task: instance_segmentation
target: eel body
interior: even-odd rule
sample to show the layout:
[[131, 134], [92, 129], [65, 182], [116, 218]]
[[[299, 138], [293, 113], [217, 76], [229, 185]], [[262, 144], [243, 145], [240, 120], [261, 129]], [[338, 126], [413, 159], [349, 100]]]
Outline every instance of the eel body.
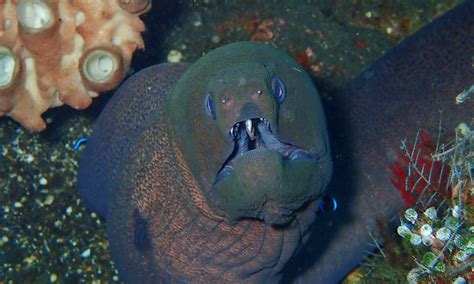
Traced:
[[[390, 51], [345, 88], [326, 109], [333, 157], [331, 162], [325, 119], [316, 89], [304, 71], [288, 56], [270, 47], [247, 43], [237, 43], [214, 50], [194, 64], [164, 64], [148, 68], [131, 77], [118, 91], [100, 116], [80, 163], [79, 189], [87, 204], [106, 218], [112, 256], [125, 282], [213, 282], [220, 281], [336, 283], [362, 261], [370, 247], [369, 230], [375, 230], [376, 219], [387, 223], [402, 205], [401, 198], [390, 183], [389, 164], [396, 159], [401, 138], [412, 139], [420, 128], [437, 133], [441, 110], [442, 125], [451, 130], [459, 123], [472, 121], [473, 99], [456, 105], [455, 96], [474, 83], [473, 61], [474, 49], [474, 2], [468, 1], [442, 16]], [[332, 173], [331, 193], [338, 201], [338, 210], [331, 214], [315, 215]]]
[[332, 166], [325, 118], [319, 96], [310, 78], [290, 56], [270, 46], [245, 42], [240, 42], [221, 47], [211, 52], [190, 66], [185, 64], [164, 64], [148, 68], [131, 77], [118, 91], [99, 117], [81, 160], [79, 175], [79, 189], [87, 204], [107, 219], [107, 231], [113, 258], [124, 281], [132, 283], [174, 281], [196, 282], [235, 281], [279, 281], [284, 265], [303, 244], [307, 230], [315, 218], [315, 214], [331, 176]]

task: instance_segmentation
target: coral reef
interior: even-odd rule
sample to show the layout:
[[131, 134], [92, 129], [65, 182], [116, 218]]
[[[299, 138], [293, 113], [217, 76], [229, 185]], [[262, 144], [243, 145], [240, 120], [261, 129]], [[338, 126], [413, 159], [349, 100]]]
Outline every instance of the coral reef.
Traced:
[[31, 131], [41, 131], [47, 126], [40, 115], [49, 108], [66, 104], [76, 109], [85, 109], [99, 93], [116, 87], [124, 77], [129, 68], [132, 55], [137, 48], [143, 48], [144, 44], [140, 33], [146, 28], [138, 16], [151, 8], [151, 0], [69, 0], [65, 1], [53, 0], [1, 0], [0, 8], [0, 115], [8, 115]]
[[455, 138], [447, 144], [440, 143], [440, 133], [435, 143], [427, 132], [419, 131], [413, 145], [409, 145], [406, 140], [402, 141], [400, 160], [390, 167], [394, 176], [391, 181], [401, 193], [408, 208], [402, 212], [397, 232], [402, 239], [396, 240], [388, 234], [383, 237], [384, 249], [378, 245], [379, 241], [373, 240], [380, 252], [375, 254], [362, 265], [366, 279], [384, 281], [418, 283], [472, 283], [474, 276], [472, 269], [474, 257], [474, 132], [467, 124], [461, 123], [455, 130]]
[[426, 281], [440, 283], [444, 281], [453, 281], [458, 284], [474, 281], [474, 274], [471, 268], [474, 258], [474, 222], [473, 218], [474, 184], [473, 176], [474, 170], [474, 137], [473, 133], [467, 124], [463, 123], [456, 128], [456, 136], [453, 142], [447, 145], [437, 145], [436, 149], [431, 158], [432, 164], [437, 162], [449, 165], [449, 175], [445, 186], [438, 181], [443, 178], [431, 179], [431, 172], [427, 171], [423, 174], [424, 167], [420, 168], [417, 165], [417, 160], [412, 158], [417, 154], [410, 154], [410, 167], [415, 171], [420, 172], [420, 178], [424, 178], [427, 182], [426, 189], [430, 186], [439, 188], [431, 193], [427, 203], [422, 202], [420, 197], [421, 193], [417, 194], [417, 201], [412, 208], [406, 210], [400, 225], [397, 230], [398, 234], [415, 246], [422, 246], [422, 257], [415, 260], [416, 267], [410, 270], [406, 279], [411, 283], [417, 283], [421, 281]]

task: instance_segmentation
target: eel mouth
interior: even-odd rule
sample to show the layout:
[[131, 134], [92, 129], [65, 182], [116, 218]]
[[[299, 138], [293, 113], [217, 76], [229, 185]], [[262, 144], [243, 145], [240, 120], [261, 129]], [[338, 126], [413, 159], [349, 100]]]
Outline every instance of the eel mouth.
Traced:
[[228, 134], [234, 143], [233, 151], [225, 161], [218, 172], [216, 178], [215, 183], [232, 174], [235, 162], [242, 156], [251, 151], [257, 151], [265, 149], [273, 149], [278, 151], [284, 159], [291, 160], [316, 160], [317, 158], [308, 151], [290, 143], [279, 140], [274, 134], [271, 128], [270, 123], [267, 119], [260, 117], [237, 121], [235, 124], [230, 127]]

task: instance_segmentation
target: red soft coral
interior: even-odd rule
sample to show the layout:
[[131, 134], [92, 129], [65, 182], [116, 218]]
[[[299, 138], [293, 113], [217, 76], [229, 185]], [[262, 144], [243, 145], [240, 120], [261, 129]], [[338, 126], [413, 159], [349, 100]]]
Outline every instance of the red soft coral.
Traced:
[[[406, 145], [399, 154], [399, 159], [389, 166], [393, 176], [390, 181], [398, 190], [401, 194], [407, 206], [412, 207], [420, 198], [424, 205], [433, 194], [437, 193], [442, 197], [449, 197], [450, 191], [447, 186], [449, 175], [449, 167], [446, 162], [433, 160], [432, 156], [436, 151], [436, 146], [430, 134], [425, 131], [420, 131], [414, 145]], [[411, 171], [408, 170], [411, 166]]]

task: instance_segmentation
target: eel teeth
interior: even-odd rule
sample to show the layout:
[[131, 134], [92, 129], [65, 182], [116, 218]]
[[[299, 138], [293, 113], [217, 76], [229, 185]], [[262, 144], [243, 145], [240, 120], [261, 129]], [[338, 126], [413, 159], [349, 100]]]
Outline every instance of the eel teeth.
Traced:
[[[270, 124], [268, 120], [264, 118], [258, 118], [253, 121], [250, 119], [245, 120], [245, 130], [248, 135], [248, 136], [253, 142], [256, 138], [255, 131], [255, 125], [259, 123], [259, 122], [263, 122], [267, 127], [268, 128], [270, 128]], [[240, 123], [244, 122], [240, 122], [235, 124], [230, 128], [229, 129], [229, 134], [231, 137], [238, 138], [240, 135], [239, 131]]]
[[238, 127], [234, 125], [235, 126], [232, 126], [229, 130], [229, 134], [233, 137], [237, 137], [238, 135]]
[[245, 123], [246, 127], [246, 131], [249, 137], [252, 141], [255, 139], [254, 132], [253, 123], [252, 125], [252, 120], [248, 119]]

